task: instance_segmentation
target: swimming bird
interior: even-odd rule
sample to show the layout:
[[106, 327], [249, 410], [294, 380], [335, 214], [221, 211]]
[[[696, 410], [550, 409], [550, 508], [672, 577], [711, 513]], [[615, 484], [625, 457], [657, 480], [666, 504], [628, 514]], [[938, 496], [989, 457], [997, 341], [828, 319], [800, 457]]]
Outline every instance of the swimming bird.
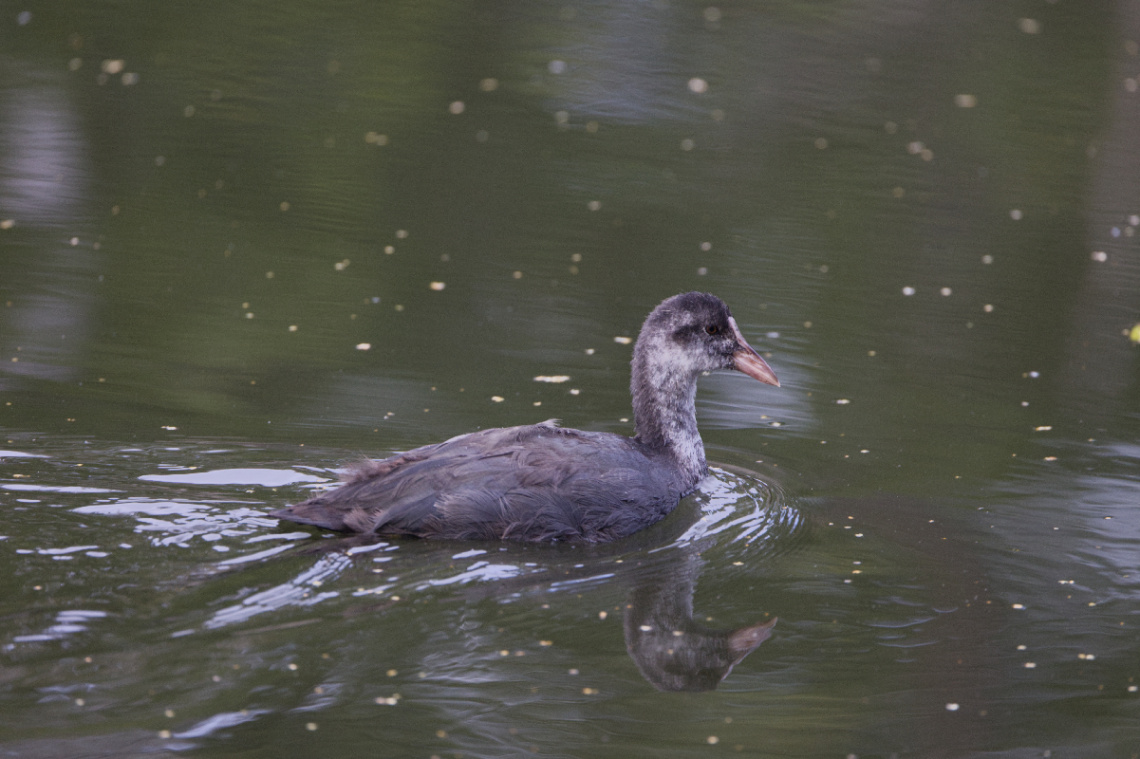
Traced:
[[443, 539], [603, 543], [623, 538], [664, 518], [707, 472], [703, 444], [696, 425], [695, 398], [698, 376], [708, 371], [732, 368], [766, 384], [780, 386], [772, 369], [746, 341], [725, 302], [710, 294], [691, 292], [669, 297], [654, 309], [643, 324], [633, 351], [631, 382], [635, 436], [561, 428], [553, 420], [533, 425], [477, 431], [380, 460], [369, 460], [351, 467], [342, 486], [272, 513], [278, 519], [339, 531]]

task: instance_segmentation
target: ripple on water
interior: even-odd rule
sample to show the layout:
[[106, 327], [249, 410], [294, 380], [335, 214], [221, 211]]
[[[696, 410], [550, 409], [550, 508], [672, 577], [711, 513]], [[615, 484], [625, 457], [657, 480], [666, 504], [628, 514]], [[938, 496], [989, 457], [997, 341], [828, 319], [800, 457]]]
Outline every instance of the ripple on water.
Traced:
[[[255, 616], [289, 607], [310, 606], [341, 595], [339, 590], [318, 590], [323, 585], [345, 572], [353, 563], [352, 556], [337, 553], [323, 555], [310, 567], [288, 581], [249, 596], [237, 603], [225, 607], [212, 614], [203, 626], [207, 629], [214, 629], [245, 622]], [[175, 633], [174, 638], [192, 632], [188, 630]], [[385, 585], [378, 592], [386, 591], [390, 585]]]
[[762, 480], [758, 475], [710, 467], [710, 474], [701, 482], [699, 490], [693, 497], [700, 506], [702, 516], [675, 542], [683, 544], [714, 538], [718, 547], [732, 554], [751, 554], [754, 559], [759, 551], [765, 555], [778, 553], [786, 549], [791, 540], [804, 525], [802, 514], [787, 502], [787, 497], [779, 486]]
[[236, 501], [197, 501], [186, 499], [159, 500], [145, 497], [132, 497], [111, 501], [103, 501], [73, 509], [77, 513], [119, 517], [130, 516], [135, 518], [134, 533], [157, 533], [149, 539], [155, 546], [186, 545], [196, 538], [211, 544], [214, 551], [225, 552], [231, 550], [223, 538], [243, 538], [256, 535], [277, 524], [276, 520], [266, 517], [258, 502]]

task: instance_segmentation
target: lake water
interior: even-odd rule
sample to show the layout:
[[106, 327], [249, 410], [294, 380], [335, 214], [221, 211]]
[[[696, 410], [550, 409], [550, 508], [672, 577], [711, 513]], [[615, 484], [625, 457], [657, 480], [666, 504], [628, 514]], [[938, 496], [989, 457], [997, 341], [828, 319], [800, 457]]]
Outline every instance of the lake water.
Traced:
[[[127, 1], [11, 5], [0, 16], [0, 594], [0, 754], [14, 757], [181, 756], [604, 757], [1140, 757], [1140, 331], [1140, 5], [1133, 2], [696, 4], [673, 2], [147, 4]], [[481, 428], [559, 419], [567, 426], [629, 434], [628, 341], [663, 297], [694, 288], [718, 293], [782, 380], [778, 389], [725, 373], [702, 379], [697, 409], [712, 474], [664, 523], [605, 548], [360, 540], [279, 524], [265, 514], [333, 483], [341, 466]]]

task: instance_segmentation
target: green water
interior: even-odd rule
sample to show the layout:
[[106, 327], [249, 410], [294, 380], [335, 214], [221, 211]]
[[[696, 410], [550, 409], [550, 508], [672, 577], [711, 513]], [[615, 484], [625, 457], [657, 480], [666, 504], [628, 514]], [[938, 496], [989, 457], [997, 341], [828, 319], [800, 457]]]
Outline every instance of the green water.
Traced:
[[[181, 756], [604, 757], [925, 757], [1140, 756], [1140, 353], [1127, 334], [1140, 320], [1140, 91], [1140, 14], [1135, 3], [517, 3], [147, 4], [129, 1], [27, 5], [0, 10], [0, 526], [0, 753], [14, 757]], [[697, 412], [714, 473], [664, 524], [608, 548], [402, 542], [366, 546], [280, 525], [263, 515], [334, 480], [338, 466], [482, 428], [560, 419], [566, 426], [629, 433], [628, 342], [657, 301], [692, 288], [718, 293], [782, 380], [779, 390], [730, 374], [702, 379]], [[726, 639], [778, 617], [769, 637], [741, 661], [724, 654]]]

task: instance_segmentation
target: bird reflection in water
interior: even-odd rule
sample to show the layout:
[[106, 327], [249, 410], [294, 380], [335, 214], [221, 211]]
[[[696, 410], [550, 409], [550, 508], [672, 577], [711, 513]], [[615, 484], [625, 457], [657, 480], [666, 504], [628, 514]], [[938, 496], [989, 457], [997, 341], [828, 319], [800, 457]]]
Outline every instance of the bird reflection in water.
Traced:
[[646, 680], [661, 691], [706, 691], [715, 689], [730, 673], [735, 666], [770, 637], [776, 618], [734, 629], [713, 629], [693, 620], [693, 600], [696, 577], [699, 573], [699, 560], [687, 552], [684, 560], [652, 574], [644, 574], [635, 581], [624, 616], [624, 628], [627, 650]]

